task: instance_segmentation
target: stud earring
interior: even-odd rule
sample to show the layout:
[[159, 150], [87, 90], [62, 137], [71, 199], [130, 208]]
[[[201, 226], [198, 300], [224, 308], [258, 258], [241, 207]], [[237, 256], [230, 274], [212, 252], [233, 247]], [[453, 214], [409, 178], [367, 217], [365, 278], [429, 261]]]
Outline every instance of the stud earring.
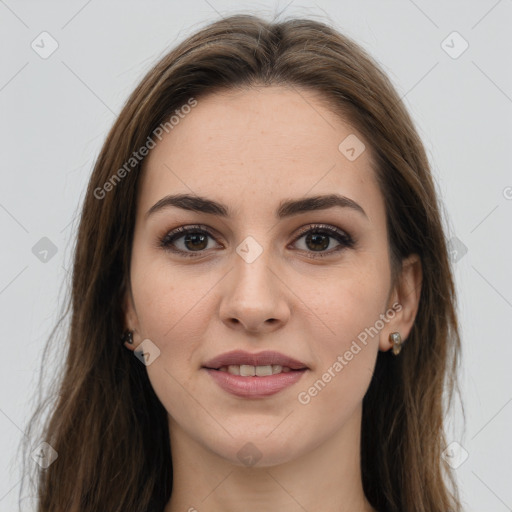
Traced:
[[389, 338], [390, 342], [391, 340], [393, 353], [395, 356], [399, 354], [402, 348], [403, 343], [402, 340], [401, 336], [399, 332], [394, 332], [389, 335]]
[[130, 344], [133, 344], [133, 331], [129, 330], [128, 330], [124, 332], [124, 333], [121, 337], [121, 339], [123, 343], [126, 342]]

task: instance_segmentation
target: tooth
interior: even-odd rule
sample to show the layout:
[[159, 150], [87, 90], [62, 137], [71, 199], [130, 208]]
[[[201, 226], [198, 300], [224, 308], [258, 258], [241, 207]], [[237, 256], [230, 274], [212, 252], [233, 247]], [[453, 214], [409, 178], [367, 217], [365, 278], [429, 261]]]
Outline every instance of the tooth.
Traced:
[[233, 375], [238, 375], [246, 377], [252, 376], [256, 376], [260, 377], [273, 375], [281, 373], [286, 373], [291, 371], [290, 368], [279, 365], [262, 365], [258, 366], [246, 365], [231, 365], [227, 366], [223, 366], [219, 368], [219, 371], [227, 372]]
[[240, 375], [240, 366], [238, 365], [229, 365], [227, 368], [228, 373], [235, 375]]
[[243, 376], [255, 376], [256, 374], [256, 370], [254, 366], [248, 365], [240, 365], [240, 375]]
[[272, 370], [272, 366], [270, 365], [266, 365], [264, 366], [259, 366], [255, 367], [255, 372], [257, 376], [265, 376], [272, 375], [273, 371]]

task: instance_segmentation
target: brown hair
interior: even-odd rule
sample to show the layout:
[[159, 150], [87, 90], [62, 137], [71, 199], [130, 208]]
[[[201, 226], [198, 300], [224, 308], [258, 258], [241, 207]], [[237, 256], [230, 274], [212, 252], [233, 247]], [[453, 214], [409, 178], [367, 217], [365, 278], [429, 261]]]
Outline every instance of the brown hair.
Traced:
[[[215, 91], [259, 85], [283, 85], [316, 91], [371, 144], [376, 176], [385, 200], [393, 276], [398, 276], [401, 260], [413, 252], [420, 255], [423, 273], [419, 308], [413, 328], [399, 357], [380, 351], [372, 380], [363, 401], [361, 456], [363, 486], [367, 499], [380, 512], [456, 512], [461, 510], [455, 479], [440, 454], [445, 447], [444, 416], [451, 404], [457, 378], [460, 345], [454, 285], [436, 191], [425, 150], [410, 117], [386, 75], [361, 47], [323, 22], [302, 19], [268, 22], [252, 15], [235, 15], [210, 24], [185, 40], [163, 58], [150, 70], [129, 98], [110, 131], [98, 157], [85, 195], [74, 254], [70, 303], [64, 315], [71, 309], [65, 366], [54, 395], [46, 397], [47, 403], [59, 396], [32, 449], [41, 441], [47, 441], [59, 455], [49, 468], [38, 470], [37, 492], [38, 512], [135, 511], [162, 512], [171, 495], [172, 473], [167, 413], [154, 393], [144, 366], [118, 339], [124, 327], [123, 299], [128, 283], [140, 163], [100, 199], [95, 195], [147, 140], [148, 136], [180, 106]], [[41, 403], [32, 419], [36, 419], [44, 410]]]

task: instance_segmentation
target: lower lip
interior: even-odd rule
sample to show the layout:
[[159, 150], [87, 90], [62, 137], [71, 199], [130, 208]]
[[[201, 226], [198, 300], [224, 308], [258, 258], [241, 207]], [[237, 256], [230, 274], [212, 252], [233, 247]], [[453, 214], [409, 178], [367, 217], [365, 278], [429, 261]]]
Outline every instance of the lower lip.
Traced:
[[259, 377], [255, 376], [251, 377], [245, 377], [228, 373], [223, 371], [205, 368], [205, 369], [222, 389], [234, 395], [245, 398], [259, 398], [272, 395], [296, 383], [303, 375], [307, 369]]

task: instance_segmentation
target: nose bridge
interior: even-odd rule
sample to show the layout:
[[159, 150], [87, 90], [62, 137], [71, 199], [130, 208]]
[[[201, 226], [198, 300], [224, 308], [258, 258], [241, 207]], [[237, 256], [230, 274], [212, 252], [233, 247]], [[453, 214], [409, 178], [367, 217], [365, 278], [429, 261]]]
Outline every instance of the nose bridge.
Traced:
[[[275, 278], [275, 274], [272, 270], [272, 255], [270, 238], [268, 235], [263, 241], [264, 233], [261, 235], [249, 235], [236, 247], [234, 259], [234, 276], [235, 286], [240, 285], [238, 291], [249, 295], [256, 294], [267, 293], [275, 298], [276, 292], [272, 283]], [[268, 300], [270, 298], [261, 296], [260, 299]], [[252, 299], [257, 299], [257, 297], [252, 297]]]
[[276, 259], [272, 253], [271, 246], [271, 237], [262, 230], [263, 235], [249, 235], [236, 247], [233, 262], [234, 267], [230, 273], [230, 277], [225, 285], [220, 312], [223, 321], [243, 324], [247, 330], [257, 330], [269, 323], [275, 324], [277, 320], [282, 321], [287, 318], [287, 310], [286, 303], [280, 290], [281, 282], [276, 275]]

